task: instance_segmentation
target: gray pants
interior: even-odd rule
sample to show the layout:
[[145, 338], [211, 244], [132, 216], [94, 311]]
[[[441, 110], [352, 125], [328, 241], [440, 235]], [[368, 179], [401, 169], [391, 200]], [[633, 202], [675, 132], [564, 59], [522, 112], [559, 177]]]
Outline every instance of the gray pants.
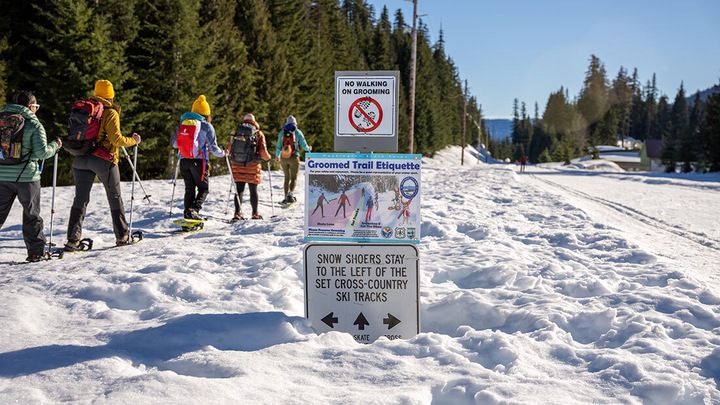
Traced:
[[19, 183], [6, 181], [0, 181], [0, 229], [6, 221], [16, 196], [23, 208], [22, 227], [22, 231], [28, 255], [43, 255], [46, 241], [43, 230], [44, 226], [43, 220], [40, 216], [40, 200], [41, 188], [40, 181]]
[[120, 183], [120, 174], [117, 165], [92, 155], [76, 156], [72, 166], [73, 175], [75, 182], [75, 194], [68, 224], [67, 239], [75, 241], [82, 239], [82, 226], [90, 196], [91, 191], [96, 175], [104, 186], [111, 213], [113, 228], [117, 240], [125, 240], [128, 236], [128, 225], [124, 213], [124, 206], [121, 194]]

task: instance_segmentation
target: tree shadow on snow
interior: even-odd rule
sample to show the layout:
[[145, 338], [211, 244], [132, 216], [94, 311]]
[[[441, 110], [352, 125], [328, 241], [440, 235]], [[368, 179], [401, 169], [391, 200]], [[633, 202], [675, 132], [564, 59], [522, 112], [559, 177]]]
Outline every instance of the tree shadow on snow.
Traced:
[[150, 363], [172, 359], [184, 354], [211, 346], [219, 350], [254, 351], [280, 344], [307, 340], [306, 335], [313, 333], [308, 319], [300, 317], [289, 317], [279, 312], [268, 312], [264, 313], [232, 314], [190, 314], [173, 319], [161, 326], [133, 331], [111, 334], [107, 344], [101, 346], [51, 345], [28, 348], [0, 354], [0, 377], [8, 378], [57, 369], [88, 361], [112, 357], [128, 358], [134, 363]]

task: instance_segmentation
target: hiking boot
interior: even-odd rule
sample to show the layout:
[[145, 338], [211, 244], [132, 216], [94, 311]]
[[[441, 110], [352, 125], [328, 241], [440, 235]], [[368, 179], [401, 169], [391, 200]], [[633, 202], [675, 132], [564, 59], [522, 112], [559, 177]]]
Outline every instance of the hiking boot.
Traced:
[[77, 240], [68, 240], [64, 246], [64, 250], [70, 252], [81, 250], [80, 242]]
[[184, 218], [186, 219], [201, 220], [200, 216], [198, 215], [197, 211], [196, 211], [192, 209], [188, 209], [184, 211]]
[[26, 259], [27, 262], [38, 262], [46, 259], [45, 255], [31, 254], [33, 255], [29, 255]]
[[242, 214], [243, 213], [237, 212], [230, 221], [232, 223], [239, 222], [237, 221], [245, 220], [245, 219]]
[[260, 220], [264, 218], [258, 213], [254, 213], [251, 218], [254, 220]]

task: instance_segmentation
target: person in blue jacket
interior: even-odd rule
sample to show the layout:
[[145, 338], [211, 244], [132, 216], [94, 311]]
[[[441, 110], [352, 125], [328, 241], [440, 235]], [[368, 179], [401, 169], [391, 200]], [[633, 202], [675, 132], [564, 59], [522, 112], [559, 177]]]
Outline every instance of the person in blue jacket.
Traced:
[[[180, 172], [185, 184], [184, 203], [184, 218], [200, 220], [199, 212], [209, 193], [209, 178], [211, 165], [207, 163], [208, 151], [218, 158], [225, 157], [225, 151], [218, 146], [216, 133], [212, 123], [211, 110], [205, 95], [200, 95], [197, 100], [193, 103], [191, 111], [181, 115], [181, 123], [187, 120], [200, 121], [200, 126], [194, 137], [197, 143], [197, 148], [193, 149], [191, 156], [181, 156], [180, 165]], [[178, 136], [177, 132], [172, 141], [173, 147], [181, 149], [178, 144]]]
[[59, 138], [52, 142], [47, 142], [46, 132], [43, 126], [35, 115], [40, 107], [34, 94], [29, 91], [18, 91], [13, 98], [13, 102], [3, 107], [1, 111], [21, 115], [24, 119], [21, 153], [21, 162], [17, 164], [0, 165], [0, 228], [4, 225], [16, 197], [17, 197], [23, 209], [22, 231], [28, 255], [26, 261], [35, 262], [46, 259], [45, 250], [44, 222], [40, 215], [40, 198], [41, 194], [40, 173], [40, 161], [55, 156], [62, 144]]
[[284, 181], [283, 186], [286, 198], [280, 203], [289, 204], [294, 203], [296, 199], [294, 195], [300, 163], [300, 148], [309, 153], [313, 148], [309, 146], [304, 135], [297, 125], [297, 121], [295, 117], [291, 115], [287, 119], [285, 125], [278, 135], [278, 141], [276, 147], [276, 161], [280, 163], [282, 169], [284, 174]]

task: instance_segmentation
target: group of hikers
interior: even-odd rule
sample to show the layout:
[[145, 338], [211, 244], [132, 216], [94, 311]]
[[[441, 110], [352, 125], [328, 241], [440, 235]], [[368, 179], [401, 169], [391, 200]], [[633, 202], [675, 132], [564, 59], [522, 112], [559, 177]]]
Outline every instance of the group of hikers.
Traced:
[[[257, 187], [261, 182], [262, 162], [269, 162], [272, 158], [267, 149], [267, 142], [253, 113], [246, 114], [226, 148], [220, 148], [212, 122], [211, 109], [205, 96], [201, 94], [192, 105], [191, 110], [181, 115], [178, 130], [172, 140], [172, 146], [179, 149], [177, 169], [184, 181], [184, 219], [201, 220], [199, 213], [209, 193], [210, 166], [207, 161], [208, 152], [219, 158], [226, 158], [236, 190], [235, 211], [231, 222], [245, 219], [241, 209], [244, 190], [248, 184], [253, 219], [263, 219], [258, 210], [259, 201]], [[23, 208], [22, 231], [28, 255], [25, 261], [34, 262], [50, 259], [50, 254], [44, 234], [44, 223], [40, 213], [40, 178], [42, 161], [56, 156], [63, 143], [60, 137], [48, 143], [45, 130], [35, 114], [41, 106], [32, 91], [15, 92], [11, 102], [0, 109], [0, 135], [3, 139], [0, 154], [0, 229], [5, 223], [16, 197]], [[70, 212], [64, 251], [82, 250], [82, 228], [93, 183], [97, 177], [105, 188], [117, 247], [134, 243], [126, 218], [120, 184], [120, 172], [118, 166], [120, 149], [141, 144], [140, 134], [123, 135], [120, 129], [120, 106], [114, 103], [115, 93], [112, 83], [107, 80], [98, 80], [95, 84], [93, 94], [89, 99], [101, 112], [97, 141], [87, 153], [73, 154], [72, 172], [75, 183], [75, 194]], [[278, 136], [275, 158], [283, 170], [285, 199], [281, 203], [289, 204], [297, 201], [294, 195], [300, 164], [299, 150], [312, 151], [298, 125], [296, 118], [290, 114]], [[243, 142], [251, 147], [250, 157], [246, 159], [240, 149]], [[17, 133], [10, 143], [12, 133]], [[66, 139], [66, 149], [71, 143]], [[248, 138], [243, 135], [247, 128]]]

